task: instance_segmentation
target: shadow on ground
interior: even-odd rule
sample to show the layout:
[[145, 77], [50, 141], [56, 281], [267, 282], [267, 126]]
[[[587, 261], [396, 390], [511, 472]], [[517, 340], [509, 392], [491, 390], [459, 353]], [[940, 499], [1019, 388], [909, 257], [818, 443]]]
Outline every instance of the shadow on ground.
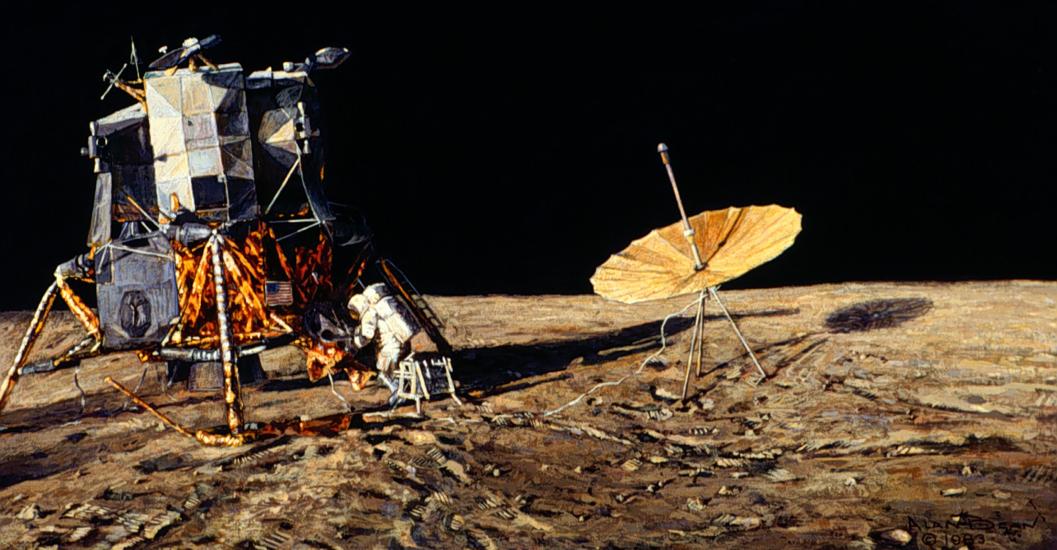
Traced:
[[933, 302], [925, 298], [897, 298], [875, 300], [857, 303], [834, 311], [826, 318], [826, 326], [833, 332], [840, 333], [861, 332], [894, 327], [927, 314], [933, 307]]
[[[594, 365], [658, 349], [661, 344], [660, 333], [662, 321], [653, 321], [606, 333], [578, 339], [459, 350], [455, 355], [459, 366], [455, 373], [464, 390], [486, 389], [486, 395], [514, 391], [571, 377], [563, 372], [572, 364]], [[0, 460], [0, 488], [78, 468], [99, 456], [132, 451], [143, 446], [156, 434], [151, 430], [104, 437], [87, 437], [86, 431], [75, 432], [51, 447], [7, 456]], [[37, 407], [4, 412], [0, 420], [0, 439], [38, 431], [84, 417], [106, 417], [120, 414], [126, 399], [115, 391], [106, 389], [87, 394], [83, 416], [79, 398], [66, 399]], [[182, 394], [180, 399], [168, 399], [160, 395], [150, 399], [158, 409], [179, 408], [218, 399], [213, 393], [197, 393], [192, 395]], [[265, 382], [259, 391], [279, 393], [319, 386], [300, 377], [291, 379], [275, 379]], [[692, 327], [693, 319], [688, 317], [674, 317], [665, 324], [665, 337], [670, 338]], [[798, 310], [782, 309], [733, 314], [735, 318], [787, 315], [796, 314]], [[144, 464], [145, 469], [188, 467], [183, 459], [172, 464]], [[548, 379], [517, 383], [519, 379], [558, 372]], [[357, 412], [370, 413], [389, 409], [384, 402]], [[706, 322], [726, 322], [721, 315], [705, 317]]]
[[50, 447], [7, 456], [0, 461], [0, 488], [6, 487], [28, 480], [44, 478], [60, 472], [80, 469], [81, 467], [102, 457], [131, 452], [141, 448], [158, 435], [154, 430], [141, 430], [100, 437], [96, 436], [88, 437], [88, 431], [79, 431], [68, 435], [56, 444]]

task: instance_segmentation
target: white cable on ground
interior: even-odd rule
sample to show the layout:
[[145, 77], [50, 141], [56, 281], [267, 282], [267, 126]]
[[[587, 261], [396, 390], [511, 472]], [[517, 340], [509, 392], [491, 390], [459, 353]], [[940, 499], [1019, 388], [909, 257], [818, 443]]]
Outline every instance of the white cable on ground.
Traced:
[[696, 299], [680, 310], [672, 313], [665, 317], [660, 326], [661, 347], [642, 362], [637, 369], [625, 375], [617, 380], [604, 382], [597, 384], [571, 401], [555, 409], [544, 412], [542, 416], [546, 417], [558, 414], [564, 410], [576, 404], [596, 391], [604, 387], [617, 386], [621, 384], [631, 377], [639, 375], [646, 365], [659, 356], [666, 350], [666, 342], [665, 327], [668, 321], [673, 317], [681, 315], [698, 304], [699, 299]]
[[332, 374], [329, 370], [327, 374], [330, 385], [331, 392], [341, 401], [343, 405], [347, 412], [351, 413], [353, 410], [349, 403], [336, 389]]

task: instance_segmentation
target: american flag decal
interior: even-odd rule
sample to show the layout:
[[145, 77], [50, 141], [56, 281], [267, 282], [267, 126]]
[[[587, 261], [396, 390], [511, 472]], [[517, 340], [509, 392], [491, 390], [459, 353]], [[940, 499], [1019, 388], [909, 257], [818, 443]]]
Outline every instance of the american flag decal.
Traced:
[[266, 306], [280, 306], [291, 305], [293, 302], [292, 287], [290, 281], [266, 281], [265, 288], [265, 300]]

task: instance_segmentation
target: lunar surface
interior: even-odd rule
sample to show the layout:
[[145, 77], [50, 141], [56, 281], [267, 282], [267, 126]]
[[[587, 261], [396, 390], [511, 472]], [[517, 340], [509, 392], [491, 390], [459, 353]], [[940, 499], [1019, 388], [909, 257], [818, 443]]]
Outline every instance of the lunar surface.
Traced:
[[[715, 304], [707, 304], [702, 373], [692, 372], [687, 400], [680, 399], [689, 352], [694, 296], [628, 306], [589, 296], [487, 296], [430, 298], [457, 350], [454, 362], [462, 407], [445, 398], [424, 404], [425, 419], [411, 418], [412, 406], [387, 414], [386, 391], [376, 385], [357, 393], [340, 380], [336, 387], [365, 423], [335, 437], [284, 437], [234, 449], [203, 448], [130, 404], [102, 380], [111, 375], [182, 424], [200, 429], [224, 424], [220, 396], [164, 386], [164, 365], [143, 364], [131, 353], [109, 355], [55, 372], [24, 376], [0, 418], [0, 547], [125, 548], [702, 548], [1054, 548], [1057, 544], [1057, 283], [1018, 281], [950, 284], [851, 284], [720, 292], [769, 376], [754, 386], [755, 370]], [[309, 384], [299, 351], [283, 347], [262, 356], [269, 381], [244, 391], [248, 421], [319, 417], [344, 410], [328, 383]], [[32, 360], [77, 342], [82, 336], [71, 316], [60, 313], [42, 336]], [[0, 365], [9, 365], [30, 314], [0, 313]], [[87, 396], [83, 410], [74, 375]]]

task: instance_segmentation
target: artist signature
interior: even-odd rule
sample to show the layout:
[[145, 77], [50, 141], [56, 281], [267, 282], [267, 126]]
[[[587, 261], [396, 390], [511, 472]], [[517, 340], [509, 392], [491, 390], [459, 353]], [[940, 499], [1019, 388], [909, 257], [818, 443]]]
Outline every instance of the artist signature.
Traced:
[[943, 521], [938, 521], [926, 516], [907, 516], [907, 531], [916, 537], [920, 545], [929, 548], [940, 548], [981, 545], [990, 540], [1005, 540], [1013, 542], [1020, 540], [1024, 532], [1036, 528], [1041, 523], [1047, 523], [1047, 519], [1038, 509], [1032, 500], [1026, 502], [1036, 514], [1029, 520], [1017, 520], [1005, 518], [1000, 511], [993, 512], [990, 517], [986, 517], [963, 511]]

